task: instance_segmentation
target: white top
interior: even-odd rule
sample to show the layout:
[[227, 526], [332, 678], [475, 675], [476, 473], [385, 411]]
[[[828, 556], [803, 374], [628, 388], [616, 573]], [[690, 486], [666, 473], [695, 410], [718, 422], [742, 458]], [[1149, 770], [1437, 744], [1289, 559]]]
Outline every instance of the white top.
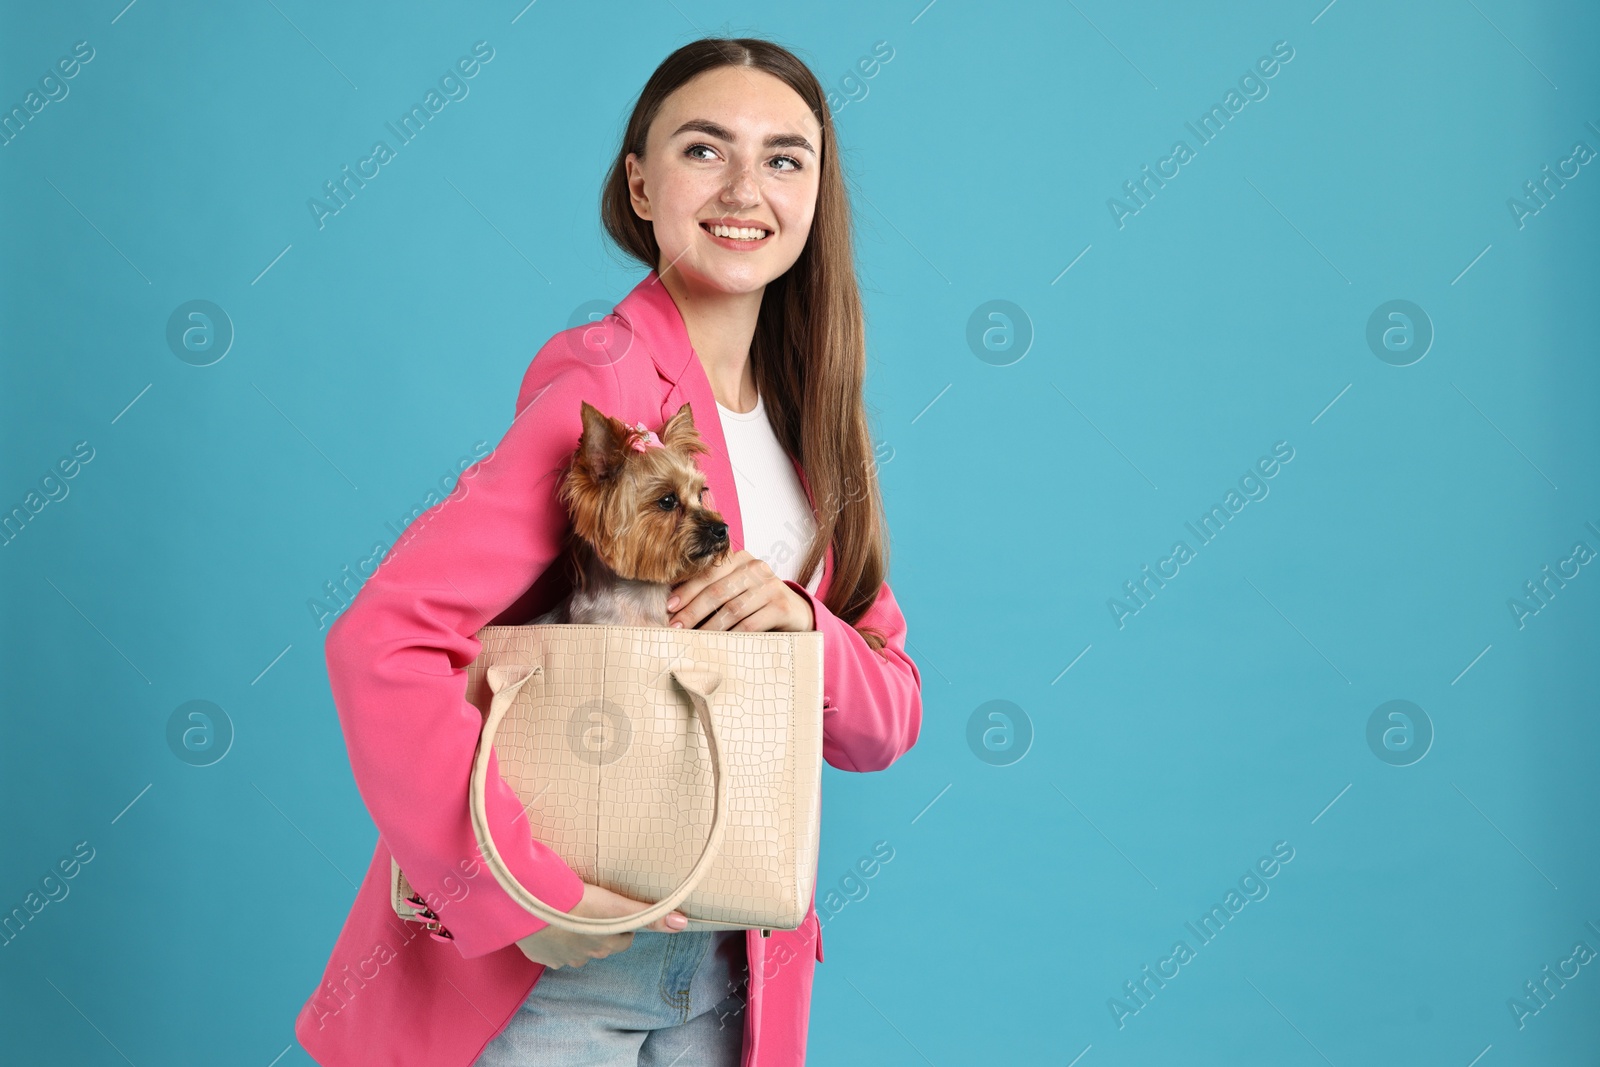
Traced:
[[[769, 564], [780, 579], [800, 581], [798, 570], [816, 529], [804, 487], [769, 423], [760, 394], [752, 412], [740, 413], [716, 404], [735, 479], [746, 550]], [[804, 587], [814, 595], [820, 584], [822, 569], [821, 561]]]

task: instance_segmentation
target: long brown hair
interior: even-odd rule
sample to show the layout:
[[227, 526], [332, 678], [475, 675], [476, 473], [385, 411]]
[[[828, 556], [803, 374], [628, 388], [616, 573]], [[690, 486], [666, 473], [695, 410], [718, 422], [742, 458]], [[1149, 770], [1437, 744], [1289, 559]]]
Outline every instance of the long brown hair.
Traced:
[[[801, 563], [802, 585], [822, 562], [829, 542], [833, 544], [833, 568], [824, 604], [853, 627], [875, 601], [887, 570], [887, 547], [880, 492], [864, 406], [865, 324], [853, 256], [850, 209], [834, 127], [822, 88], [810, 69], [786, 48], [760, 38], [703, 38], [680, 47], [660, 64], [642, 89], [602, 192], [601, 213], [606, 232], [624, 252], [655, 270], [662, 259], [651, 223], [638, 217], [631, 204], [624, 160], [630, 151], [644, 159], [648, 130], [668, 95], [700, 73], [725, 66], [751, 67], [776, 76], [792, 88], [809, 107], [822, 129], [822, 158], [817, 202], [808, 241], [793, 266], [766, 287], [750, 352], [753, 373], [769, 419], [781, 445], [799, 461], [812, 491], [817, 532]], [[876, 651], [885, 646], [885, 636], [869, 627], [855, 627]]]

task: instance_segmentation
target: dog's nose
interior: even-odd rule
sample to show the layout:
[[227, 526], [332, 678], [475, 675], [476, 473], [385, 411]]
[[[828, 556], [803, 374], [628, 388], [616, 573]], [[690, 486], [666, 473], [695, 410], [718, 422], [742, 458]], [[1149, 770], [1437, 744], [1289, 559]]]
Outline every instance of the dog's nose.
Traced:
[[709, 528], [709, 531], [715, 541], [720, 542], [726, 541], [728, 528], [726, 522], [720, 522], [712, 524]]

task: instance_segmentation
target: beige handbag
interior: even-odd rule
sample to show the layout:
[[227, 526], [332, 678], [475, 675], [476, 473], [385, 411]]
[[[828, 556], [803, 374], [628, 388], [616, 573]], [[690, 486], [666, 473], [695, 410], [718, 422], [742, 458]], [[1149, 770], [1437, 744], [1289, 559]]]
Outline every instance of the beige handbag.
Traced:
[[[817, 866], [822, 750], [823, 636], [819, 631], [740, 632], [611, 625], [537, 624], [485, 627], [477, 633], [482, 653], [467, 668], [466, 698], [486, 715], [468, 786], [470, 811], [483, 859], [499, 884], [530, 913], [562, 930], [597, 935], [634, 931], [677, 909], [690, 918], [689, 929], [797, 929], [808, 911]], [[521, 884], [505, 864], [488, 829], [484, 798], [491, 745], [502, 777], [524, 803], [534, 838], [554, 850], [583, 880], [653, 905], [631, 915], [612, 919], [581, 918], [550, 907]], [[401, 918], [423, 922], [438, 940], [450, 936], [392, 861], [391, 885], [394, 908]]]

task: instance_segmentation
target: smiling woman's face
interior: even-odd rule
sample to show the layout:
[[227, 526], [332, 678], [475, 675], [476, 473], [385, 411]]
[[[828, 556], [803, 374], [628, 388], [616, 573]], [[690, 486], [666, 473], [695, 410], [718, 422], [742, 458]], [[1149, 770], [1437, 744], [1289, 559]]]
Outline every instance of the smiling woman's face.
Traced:
[[[648, 131], [645, 160], [630, 152], [626, 161], [632, 204], [640, 217], [652, 222], [662, 258], [658, 271], [670, 266], [692, 284], [728, 293], [755, 292], [788, 270], [803, 251], [814, 215], [823, 147], [820, 126], [799, 95], [777, 77], [751, 67], [721, 67], [700, 74], [675, 90], [664, 102]], [[735, 227], [720, 231], [718, 223]]]

